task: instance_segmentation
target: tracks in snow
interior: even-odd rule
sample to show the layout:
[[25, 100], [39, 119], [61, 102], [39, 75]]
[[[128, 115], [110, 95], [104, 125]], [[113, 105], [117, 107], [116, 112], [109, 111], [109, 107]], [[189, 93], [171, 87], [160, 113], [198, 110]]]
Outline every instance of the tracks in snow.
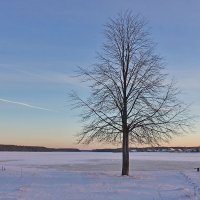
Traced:
[[[189, 174], [185, 172], [180, 172], [180, 175], [186, 180], [187, 184], [188, 184], [192, 187], [193, 191], [193, 195], [191, 196], [191, 200], [200, 200], [200, 173], [196, 172], [196, 173]], [[199, 184], [198, 182], [199, 180]]]

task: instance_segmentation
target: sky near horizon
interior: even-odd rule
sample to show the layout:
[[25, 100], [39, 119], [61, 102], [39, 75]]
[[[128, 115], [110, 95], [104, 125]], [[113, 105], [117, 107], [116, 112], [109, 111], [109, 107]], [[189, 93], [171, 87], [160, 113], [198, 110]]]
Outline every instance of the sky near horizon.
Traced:
[[[104, 40], [103, 26], [109, 19], [115, 17], [118, 13], [129, 9], [135, 14], [141, 14], [148, 22], [148, 26], [153, 40], [156, 44], [156, 52], [164, 58], [167, 72], [177, 80], [177, 85], [183, 92], [182, 98], [186, 103], [191, 104], [191, 113], [198, 116], [200, 112], [200, 9], [200, 2], [196, 0], [150, 0], [83, 0], [20, 0], [16, 1], [0, 0], [0, 111], [0, 144], [33, 145], [40, 145], [50, 147], [75, 147], [84, 149], [110, 146], [93, 144], [89, 146], [75, 144], [75, 134], [80, 130], [81, 125], [77, 116], [78, 111], [71, 111], [68, 94], [72, 88], [83, 96], [87, 91], [86, 87], [73, 77], [77, 66], [87, 67], [95, 62], [96, 51], [100, 51]], [[193, 134], [173, 139], [169, 145], [190, 146], [200, 146], [200, 131], [199, 118], [197, 118]]]

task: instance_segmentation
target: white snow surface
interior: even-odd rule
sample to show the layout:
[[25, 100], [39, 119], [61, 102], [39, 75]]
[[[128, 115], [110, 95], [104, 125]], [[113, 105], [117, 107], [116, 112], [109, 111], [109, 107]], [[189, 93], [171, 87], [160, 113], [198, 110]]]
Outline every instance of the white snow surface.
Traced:
[[137, 153], [139, 152], [130, 153], [130, 176], [124, 177], [121, 176], [121, 153], [113, 153], [75, 152], [68, 153], [60, 152], [0, 152], [0, 200], [91, 200], [180, 200], [200, 200], [200, 173], [193, 168], [200, 167], [200, 153], [161, 153], [155, 152]]

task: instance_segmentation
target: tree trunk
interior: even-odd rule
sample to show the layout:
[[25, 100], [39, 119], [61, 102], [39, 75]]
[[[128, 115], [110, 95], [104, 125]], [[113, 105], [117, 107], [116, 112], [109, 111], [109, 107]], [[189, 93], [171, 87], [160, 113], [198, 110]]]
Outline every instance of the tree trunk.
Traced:
[[122, 176], [125, 175], [129, 176], [129, 132], [127, 122], [127, 68], [125, 71], [125, 67], [123, 63], [123, 74], [124, 80], [123, 97], [123, 104], [124, 108], [123, 108], [122, 125], [123, 136], [122, 151]]
[[128, 177], [129, 173], [129, 143], [128, 132], [129, 131], [125, 130], [123, 132], [123, 138], [122, 153], [122, 176], [125, 175], [127, 175]]

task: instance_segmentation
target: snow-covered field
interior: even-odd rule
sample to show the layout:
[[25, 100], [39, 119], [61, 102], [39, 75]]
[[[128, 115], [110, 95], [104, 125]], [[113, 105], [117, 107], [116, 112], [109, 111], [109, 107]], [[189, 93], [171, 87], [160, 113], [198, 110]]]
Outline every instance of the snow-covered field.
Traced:
[[131, 171], [129, 177], [121, 177], [121, 153], [94, 153], [90, 152], [70, 153], [64, 153], [52, 152], [48, 153], [28, 152], [0, 152], [0, 200], [78, 200], [189, 200], [200, 200], [200, 173], [194, 170], [195, 167], [200, 167], [200, 153], [130, 153], [130, 163]]

